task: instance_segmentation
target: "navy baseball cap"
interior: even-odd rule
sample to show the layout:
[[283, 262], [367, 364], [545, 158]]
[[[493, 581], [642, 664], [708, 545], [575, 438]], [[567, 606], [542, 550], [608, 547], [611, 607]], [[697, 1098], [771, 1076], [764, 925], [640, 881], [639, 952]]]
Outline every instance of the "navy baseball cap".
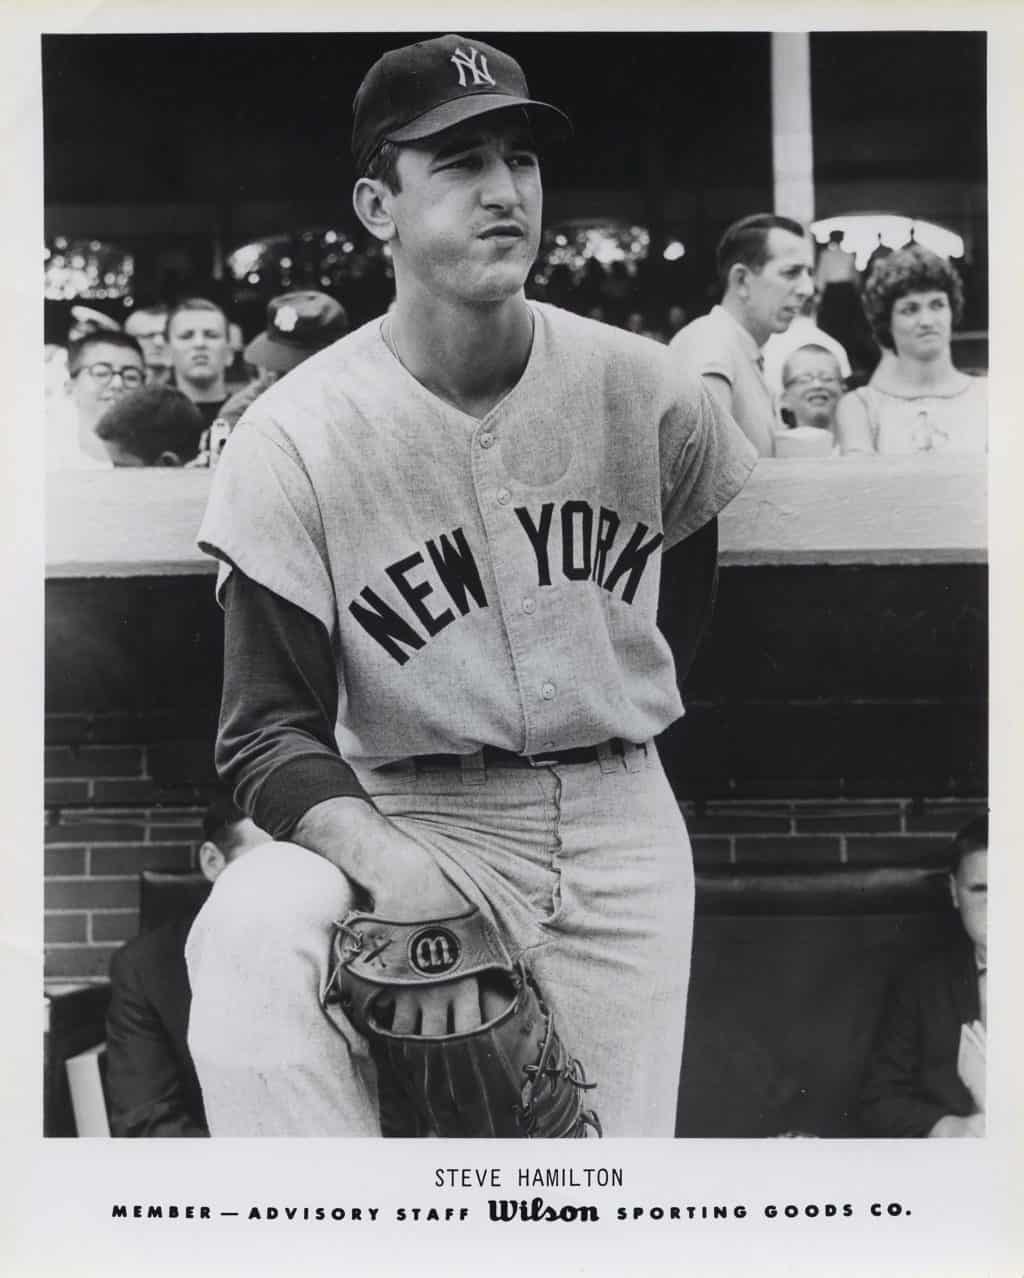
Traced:
[[348, 332], [349, 326], [344, 308], [331, 297], [321, 292], [310, 290], [287, 293], [273, 298], [267, 307], [267, 327], [245, 347], [244, 358], [249, 363], [283, 375], [312, 355], [330, 345]]
[[568, 136], [573, 129], [567, 116], [553, 105], [531, 99], [523, 70], [515, 59], [492, 46], [452, 34], [388, 51], [369, 69], [355, 96], [352, 148], [357, 174], [363, 173], [369, 161], [383, 142], [411, 142], [425, 139], [466, 120], [492, 111], [514, 107], [526, 108], [540, 141]]

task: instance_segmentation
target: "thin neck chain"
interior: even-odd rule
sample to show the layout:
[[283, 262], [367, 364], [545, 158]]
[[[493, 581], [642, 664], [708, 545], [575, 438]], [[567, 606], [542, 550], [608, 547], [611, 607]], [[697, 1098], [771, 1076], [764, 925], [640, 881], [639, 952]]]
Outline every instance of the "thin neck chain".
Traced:
[[401, 356], [398, 348], [396, 336], [393, 330], [393, 324], [392, 317], [388, 314], [381, 329], [382, 337], [389, 350], [405, 371], [411, 373]]
[[[398, 348], [397, 339], [393, 324], [393, 316], [389, 313], [383, 320], [380, 331], [385, 345], [406, 373], [436, 397], [469, 416], [477, 416], [477, 414], [469, 413], [464, 406], [440, 390], [432, 388], [415, 376], [403, 359]], [[531, 309], [530, 313], [531, 333], [531, 349], [535, 334], [535, 317]], [[498, 402], [509, 392], [507, 387], [493, 402]]]

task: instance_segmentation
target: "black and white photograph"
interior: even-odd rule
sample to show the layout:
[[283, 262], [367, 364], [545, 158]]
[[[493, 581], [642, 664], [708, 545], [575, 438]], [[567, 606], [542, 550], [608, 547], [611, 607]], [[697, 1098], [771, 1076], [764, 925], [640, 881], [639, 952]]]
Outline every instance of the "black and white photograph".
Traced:
[[[142, 1271], [333, 1273], [338, 1255], [380, 1274], [444, 1265], [449, 1272], [647, 1272], [768, 1273], [1019, 1274], [1020, 1229], [1009, 1227], [1020, 1094], [1011, 1092], [1013, 1039], [1014, 748], [1007, 697], [1021, 522], [1007, 508], [1006, 315], [1008, 186], [999, 27], [797, 23], [767, 9], [744, 29], [608, 29], [602, 19], [558, 31], [475, 22], [350, 28], [343, 12], [278, 31], [272, 21], [55, 23], [36, 32], [37, 118], [13, 117], [26, 169], [31, 328], [34, 474], [11, 504], [16, 521], [34, 501], [40, 554], [27, 586], [39, 599], [25, 747], [36, 844], [21, 850], [7, 945], [25, 1019], [17, 1052], [37, 1092], [12, 1127], [34, 1170], [10, 1233], [14, 1273]], [[993, 838], [993, 1053], [988, 1053], [988, 850]], [[43, 1229], [50, 1194], [74, 1204], [65, 1237]]]

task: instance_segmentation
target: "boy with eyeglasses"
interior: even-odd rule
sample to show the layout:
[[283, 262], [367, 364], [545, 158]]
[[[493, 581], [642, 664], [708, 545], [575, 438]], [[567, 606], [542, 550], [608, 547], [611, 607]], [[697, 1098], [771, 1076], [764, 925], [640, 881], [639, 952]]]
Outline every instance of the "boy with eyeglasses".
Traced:
[[847, 351], [836, 339], [822, 329], [817, 322], [818, 294], [806, 299], [799, 315], [795, 317], [786, 331], [782, 333], [774, 333], [769, 337], [762, 350], [764, 362], [764, 379], [772, 393], [780, 395], [783, 389], [782, 382], [783, 367], [789, 358], [800, 348], [810, 345], [820, 346], [835, 356], [844, 382], [851, 376], [852, 368]]
[[843, 392], [843, 380], [838, 361], [832, 352], [817, 344], [808, 344], [795, 351], [785, 362], [782, 372], [782, 386], [781, 407], [790, 413], [794, 427], [808, 427], [829, 431], [834, 435], [837, 404]]
[[142, 349], [135, 339], [123, 333], [111, 331], [88, 335], [71, 345], [68, 352], [67, 396], [73, 411], [52, 426], [57, 435], [50, 452], [49, 469], [86, 469], [107, 468], [112, 464], [107, 449], [95, 433], [95, 428], [102, 415], [125, 394], [144, 385], [146, 374]]

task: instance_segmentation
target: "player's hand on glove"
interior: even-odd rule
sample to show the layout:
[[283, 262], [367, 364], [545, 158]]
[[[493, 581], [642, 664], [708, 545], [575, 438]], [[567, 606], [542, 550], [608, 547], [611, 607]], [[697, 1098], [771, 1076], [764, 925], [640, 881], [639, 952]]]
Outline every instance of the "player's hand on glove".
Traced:
[[410, 922], [421, 918], [444, 917], [464, 912], [469, 904], [466, 898], [443, 873], [434, 857], [426, 850], [385, 821], [390, 830], [386, 845], [381, 848], [381, 876], [367, 885], [373, 904], [373, 913], [401, 922]]
[[[386, 829], [382, 858], [387, 877], [370, 889], [373, 913], [400, 923], [431, 917], [442, 918], [462, 913], [469, 907], [468, 901], [442, 872], [431, 854], [404, 835], [385, 818], [380, 817]], [[484, 1023], [483, 996], [477, 977], [470, 976], [443, 987], [395, 991], [392, 1027], [394, 1033], [429, 1036], [472, 1031]]]
[[[302, 841], [328, 857], [355, 885], [360, 895], [375, 915], [400, 923], [429, 918], [445, 918], [463, 914], [470, 906], [466, 898], [442, 872], [432, 854], [411, 839], [369, 803], [356, 799], [339, 799], [322, 802], [303, 819]], [[398, 989], [389, 1010], [396, 1033], [429, 1035], [472, 1031], [494, 1015], [494, 994], [482, 993], [477, 978], [470, 976], [442, 987]]]
[[498, 1015], [503, 1008], [503, 1000], [500, 994], [488, 988], [476, 977], [472, 976], [451, 983], [449, 987], [396, 991], [393, 1001], [393, 1016], [390, 1029], [397, 1034], [435, 1036], [472, 1031]]
[[441, 870], [433, 855], [406, 835], [367, 800], [347, 796], [328, 799], [316, 805], [303, 816], [292, 835], [293, 840], [325, 857], [341, 870], [376, 914], [402, 922], [427, 917], [446, 917], [464, 912], [469, 902]]

